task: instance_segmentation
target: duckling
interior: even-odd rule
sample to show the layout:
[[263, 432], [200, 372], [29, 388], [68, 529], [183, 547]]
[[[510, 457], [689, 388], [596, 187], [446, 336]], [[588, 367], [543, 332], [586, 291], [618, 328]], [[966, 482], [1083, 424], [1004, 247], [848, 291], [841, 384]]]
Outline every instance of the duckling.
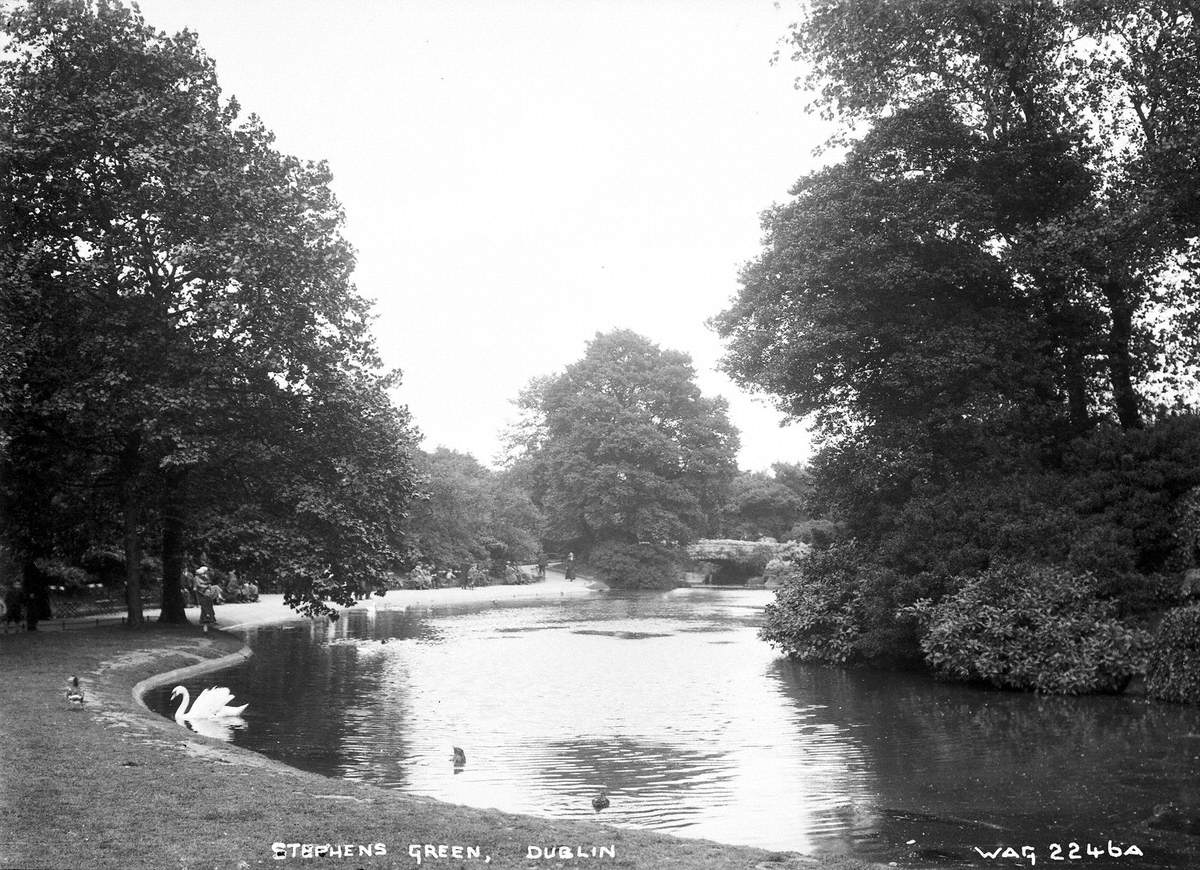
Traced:
[[77, 676], [73, 675], [68, 679], [68, 687], [65, 694], [67, 701], [77, 709], [82, 709], [84, 702], [84, 693], [79, 683]]
[[453, 749], [452, 762], [455, 767], [463, 767], [466, 763], [466, 759], [465, 752], [459, 747], [455, 746]]
[[610, 801], [605, 790], [601, 790], [591, 801], [593, 807], [596, 812], [598, 812], [609, 807], [610, 805]]

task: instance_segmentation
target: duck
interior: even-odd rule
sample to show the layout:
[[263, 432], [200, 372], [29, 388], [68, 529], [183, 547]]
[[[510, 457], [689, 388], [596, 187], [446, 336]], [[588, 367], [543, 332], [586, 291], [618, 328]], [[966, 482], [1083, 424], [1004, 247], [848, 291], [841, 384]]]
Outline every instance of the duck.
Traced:
[[68, 679], [68, 687], [65, 695], [68, 702], [76, 709], [82, 709], [84, 702], [84, 693], [81, 687], [77, 676], [73, 675]]
[[610, 801], [605, 790], [601, 790], [591, 801], [593, 807], [596, 812], [598, 812], [609, 807], [610, 805]]
[[460, 747], [454, 746], [453, 749], [452, 762], [455, 767], [463, 767], [466, 763], [466, 759], [465, 752]]
[[233, 695], [228, 688], [215, 686], [204, 690], [196, 697], [195, 702], [191, 703], [190, 695], [186, 687], [180, 685], [174, 688], [171, 695], [172, 701], [177, 696], [182, 696], [182, 700], [174, 715], [175, 720], [181, 724], [195, 720], [231, 718], [240, 716], [249, 704], [237, 706], [230, 705]]

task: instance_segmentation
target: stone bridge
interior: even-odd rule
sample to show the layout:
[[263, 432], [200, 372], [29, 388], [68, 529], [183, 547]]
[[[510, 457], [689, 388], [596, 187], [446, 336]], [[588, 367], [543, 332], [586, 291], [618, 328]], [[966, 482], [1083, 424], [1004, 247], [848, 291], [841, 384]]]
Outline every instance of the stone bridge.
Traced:
[[785, 545], [770, 541], [749, 541], [726, 539], [702, 539], [686, 546], [687, 555], [694, 560], [720, 562], [746, 562], [768, 560], [781, 550]]
[[686, 552], [691, 560], [711, 563], [716, 570], [704, 573], [704, 582], [722, 585], [727, 584], [753, 584], [757, 579], [761, 584], [761, 576], [764, 565], [787, 545], [770, 541], [748, 541], [725, 539], [702, 539], [686, 546]]

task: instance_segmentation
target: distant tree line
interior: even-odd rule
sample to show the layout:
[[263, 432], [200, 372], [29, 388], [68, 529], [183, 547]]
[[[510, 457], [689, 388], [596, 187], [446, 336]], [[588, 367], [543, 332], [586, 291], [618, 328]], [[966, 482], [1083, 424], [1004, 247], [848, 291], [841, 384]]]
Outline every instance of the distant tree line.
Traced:
[[[1200, 420], [1196, 418], [1200, 232], [1200, 19], [1191, 4], [1152, 0], [988, 2], [917, 0], [905, 3], [817, 2], [789, 37], [820, 111], [843, 122], [838, 160], [799, 179], [788, 201], [764, 213], [765, 248], [743, 271], [740, 295], [714, 322], [727, 343], [726, 369], [742, 383], [775, 396], [782, 410], [813, 421], [822, 446], [812, 466], [813, 505], [837, 521], [845, 537], [800, 565], [770, 611], [766, 637], [801, 659], [833, 662], [921, 660], [943, 673], [1018, 687], [1071, 692], [1119, 688], [1140, 672], [1159, 680], [1173, 656], [1192, 656], [1191, 691], [1200, 698], [1200, 658], [1153, 642], [1148, 630], [1165, 610], [1192, 601], [1197, 552]], [[1170, 616], [1200, 627], [1195, 607]]]
[[476, 564], [481, 570], [493, 567], [499, 572], [508, 561], [526, 565], [535, 561], [541, 548], [540, 538], [545, 522], [544, 517], [511, 472], [490, 470], [468, 454], [439, 447], [431, 453], [417, 453], [416, 464], [422, 476], [422, 496], [413, 503], [408, 528], [413, 559], [433, 570], [461, 573]]

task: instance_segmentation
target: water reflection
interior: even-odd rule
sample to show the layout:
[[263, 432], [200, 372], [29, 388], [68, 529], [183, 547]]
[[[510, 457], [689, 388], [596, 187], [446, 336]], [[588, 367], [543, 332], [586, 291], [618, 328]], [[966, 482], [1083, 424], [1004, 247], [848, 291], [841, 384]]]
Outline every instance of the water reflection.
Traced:
[[857, 853], [891, 854], [897, 845], [916, 839], [918, 848], [944, 859], [977, 857], [972, 849], [1016, 842], [1047, 844], [1071, 841], [1105, 843], [1108, 839], [1141, 845], [1148, 855], [1139, 867], [1192, 867], [1198, 855], [1195, 840], [1147, 828], [1155, 806], [1171, 800], [1181, 807], [1200, 807], [1200, 740], [1188, 737], [1198, 718], [1194, 708], [1152, 704], [1129, 697], [1067, 698], [982, 690], [956, 684], [934, 683], [920, 675], [796, 667], [780, 660], [769, 675], [790, 695], [815, 701], [832, 722], [854, 722], [854, 732], [875, 775], [877, 792], [869, 806], [840, 806], [829, 821], [847, 829]]
[[[651, 595], [437, 610], [363, 609], [336, 622], [250, 630], [255, 656], [220, 679], [251, 706], [233, 741], [302, 768], [462, 803], [561, 818], [594, 818], [591, 797], [604, 787], [613, 802], [601, 815], [607, 821], [777, 849], [848, 851], [870, 859], [933, 867], [971, 858], [971, 847], [1052, 837], [1121, 837], [1156, 850], [1139, 868], [1192, 866], [1188, 842], [1136, 825], [1165, 799], [1196, 808], [1196, 711], [1119, 699], [1052, 699], [935, 683], [919, 676], [798, 667], [781, 660], [754, 635], [770, 593], [753, 590], [686, 590]], [[453, 745], [465, 748], [468, 764], [456, 769], [450, 758]]]

